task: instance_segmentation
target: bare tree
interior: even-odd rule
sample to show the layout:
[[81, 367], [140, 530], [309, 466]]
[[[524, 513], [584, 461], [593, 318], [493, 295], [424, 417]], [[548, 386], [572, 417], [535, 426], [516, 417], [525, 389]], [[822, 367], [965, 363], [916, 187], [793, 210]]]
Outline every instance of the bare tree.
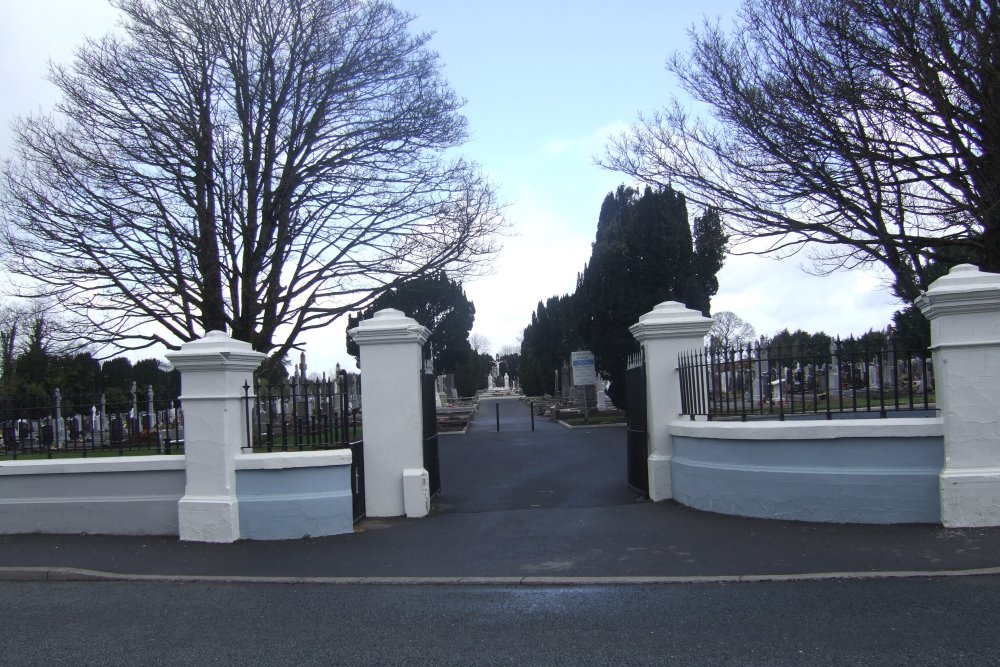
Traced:
[[13, 372], [17, 358], [29, 352], [44, 355], [64, 355], [80, 348], [80, 344], [70, 344], [66, 342], [81, 334], [68, 326], [59, 312], [51, 304], [39, 301], [24, 303], [9, 303], [0, 305], [0, 379], [6, 379]]
[[489, 354], [490, 343], [488, 339], [480, 333], [472, 332], [468, 340], [471, 348], [476, 355]]
[[520, 345], [506, 344], [501, 347], [498, 353], [499, 357], [508, 357], [518, 355], [520, 354]]
[[223, 329], [280, 359], [301, 334], [364, 307], [382, 292], [410, 278], [442, 269], [457, 277], [476, 272], [497, 251], [496, 235], [503, 223], [494, 190], [473, 165], [444, 155], [466, 138], [460, 101], [442, 79], [436, 55], [426, 48], [428, 36], [408, 33], [410, 18], [383, 1], [341, 0], [114, 0], [123, 17], [120, 31], [82, 45], [71, 67], [54, 67], [50, 78], [63, 94], [55, 116], [28, 117], [16, 125], [18, 159], [5, 166], [1, 194], [5, 227], [1, 245], [7, 269], [19, 277], [22, 294], [54, 299], [90, 325], [90, 342], [133, 349], [161, 343], [171, 348], [213, 329]]
[[1000, 29], [998, 0], [745, 0], [739, 25], [728, 35], [711, 23], [694, 32], [691, 53], [672, 57], [668, 66], [691, 96], [710, 107], [712, 119], [694, 117], [676, 101], [666, 110], [645, 118], [610, 145], [601, 164], [649, 183], [668, 183], [683, 190], [691, 201], [718, 209], [734, 236], [738, 251], [790, 254], [807, 245], [819, 272], [879, 263], [893, 272], [895, 293], [909, 301], [928, 285], [928, 264], [972, 258], [990, 271], [1000, 269]]
[[752, 341], [756, 336], [754, 327], [731, 311], [721, 311], [713, 315], [713, 323], [708, 334], [709, 341], [715, 346], [719, 346], [730, 349], [742, 347]]

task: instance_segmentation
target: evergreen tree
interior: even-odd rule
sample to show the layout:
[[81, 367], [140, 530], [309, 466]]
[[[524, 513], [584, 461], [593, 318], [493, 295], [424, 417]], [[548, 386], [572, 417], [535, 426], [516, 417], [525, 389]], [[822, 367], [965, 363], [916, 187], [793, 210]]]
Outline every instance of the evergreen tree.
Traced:
[[584, 344], [580, 329], [580, 316], [577, 305], [577, 297], [572, 294], [559, 297], [551, 297], [544, 304], [540, 302], [536, 311], [532, 316], [532, 323], [524, 331], [521, 348], [520, 379], [523, 391], [530, 395], [554, 394], [556, 390], [554, 371], [561, 368], [563, 361], [569, 359], [571, 351], [583, 349]]
[[[468, 340], [475, 318], [475, 306], [466, 296], [460, 282], [452, 280], [442, 271], [407, 282], [376, 299], [371, 306], [355, 316], [349, 316], [348, 329], [356, 327], [363, 320], [372, 317], [375, 312], [387, 308], [396, 308], [430, 330], [429, 341], [433, 347], [434, 357], [434, 370], [436, 374], [452, 373], [460, 363], [469, 363], [471, 348]], [[360, 368], [360, 351], [357, 344], [347, 335], [347, 351], [357, 360]]]
[[727, 241], [717, 211], [710, 210], [696, 220], [694, 235], [690, 225], [684, 196], [668, 187], [655, 190], [647, 188], [642, 192], [621, 185], [616, 192], [608, 195], [602, 205], [591, 258], [581, 278], [576, 297], [580, 316], [579, 327], [594, 354], [598, 372], [612, 381], [608, 394], [616, 405], [625, 406], [625, 372], [628, 355], [639, 350], [627, 329], [662, 300], [675, 300], [708, 315], [711, 297], [719, 290], [716, 275], [722, 265]]

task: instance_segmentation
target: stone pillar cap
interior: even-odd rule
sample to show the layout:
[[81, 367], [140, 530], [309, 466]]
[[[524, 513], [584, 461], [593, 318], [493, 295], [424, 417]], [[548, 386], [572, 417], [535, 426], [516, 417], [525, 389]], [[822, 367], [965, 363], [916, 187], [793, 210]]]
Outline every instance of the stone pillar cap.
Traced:
[[994, 311], [1000, 309], [1000, 274], [980, 271], [978, 267], [970, 264], [961, 264], [952, 268], [948, 273], [932, 283], [927, 291], [914, 302], [930, 320], [947, 314], [963, 314]]
[[348, 331], [352, 339], [360, 345], [378, 343], [413, 342], [424, 344], [430, 336], [430, 331], [415, 320], [405, 315], [402, 311], [391, 308], [386, 308], [375, 313], [370, 319], [360, 322], [357, 327]]
[[206, 333], [204, 337], [183, 344], [180, 350], [166, 355], [167, 359], [179, 370], [194, 370], [200, 367], [205, 368], [221, 365], [233, 366], [231, 365], [248, 366], [252, 370], [256, 369], [267, 355], [261, 352], [254, 351], [249, 343], [232, 338], [223, 331], [214, 330]]
[[684, 304], [674, 301], [667, 301], [656, 305], [651, 311], [639, 317], [639, 322], [629, 328], [634, 338], [641, 343], [647, 340], [663, 338], [681, 338], [702, 337], [710, 330], [714, 320], [703, 316], [699, 311], [687, 308]]

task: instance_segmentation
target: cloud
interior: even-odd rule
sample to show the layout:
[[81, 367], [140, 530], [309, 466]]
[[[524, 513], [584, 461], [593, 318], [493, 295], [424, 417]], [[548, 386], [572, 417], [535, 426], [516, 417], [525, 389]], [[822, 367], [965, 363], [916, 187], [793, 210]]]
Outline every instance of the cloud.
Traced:
[[870, 329], [884, 329], [891, 320], [891, 314], [902, 307], [882, 285], [881, 278], [877, 274], [859, 270], [840, 272], [824, 277], [808, 275], [794, 258], [775, 260], [757, 256], [730, 256], [719, 275], [720, 291], [712, 301], [713, 312], [729, 310], [753, 325], [759, 335], [771, 335], [782, 329], [802, 329], [812, 332], [823, 331], [831, 335], [843, 337], [862, 334]]

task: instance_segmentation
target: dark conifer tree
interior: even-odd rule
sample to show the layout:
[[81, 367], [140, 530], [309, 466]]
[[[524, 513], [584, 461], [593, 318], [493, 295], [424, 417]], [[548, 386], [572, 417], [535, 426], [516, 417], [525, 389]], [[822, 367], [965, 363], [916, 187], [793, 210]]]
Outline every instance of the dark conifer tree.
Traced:
[[[348, 329], [356, 327], [361, 320], [370, 318], [375, 312], [387, 308], [397, 309], [431, 330], [429, 342], [433, 345], [435, 374], [452, 373], [458, 364], [467, 362], [472, 351], [468, 339], [475, 317], [475, 306], [466, 296], [460, 282], [451, 280], [443, 271], [412, 280], [384, 294], [373, 302], [371, 306], [355, 316], [349, 316]], [[360, 362], [359, 346], [347, 335], [347, 351]]]

